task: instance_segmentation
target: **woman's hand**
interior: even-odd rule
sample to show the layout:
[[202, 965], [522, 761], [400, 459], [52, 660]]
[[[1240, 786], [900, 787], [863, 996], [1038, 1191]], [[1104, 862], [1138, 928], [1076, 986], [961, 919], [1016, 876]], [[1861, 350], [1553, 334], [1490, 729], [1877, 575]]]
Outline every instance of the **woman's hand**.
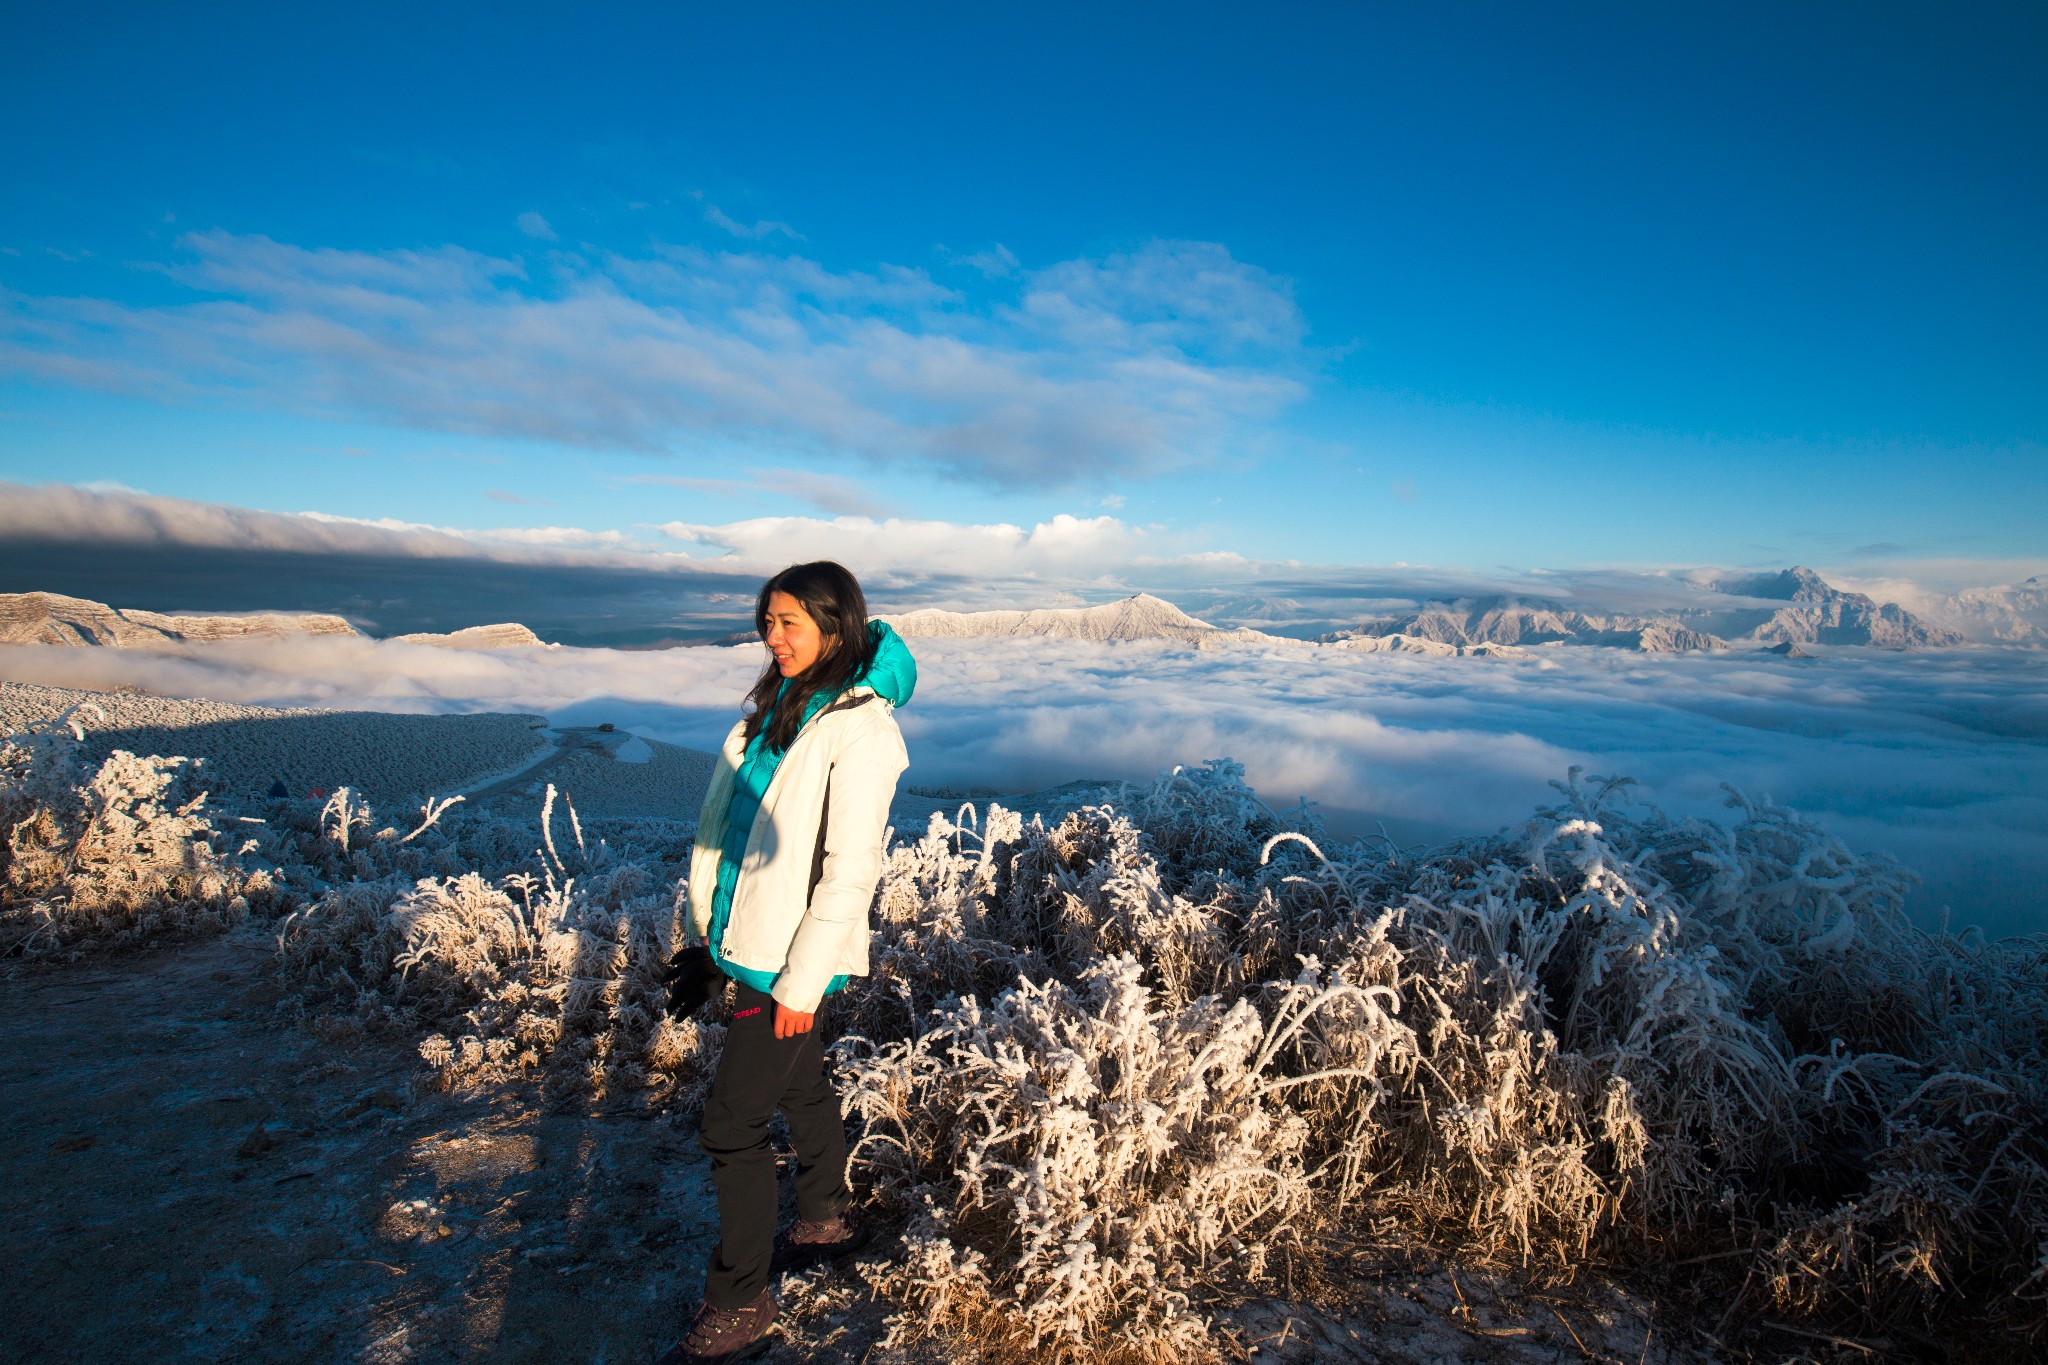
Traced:
[[813, 1028], [814, 1013], [802, 1013], [790, 1009], [778, 1001], [775, 1005], [774, 1034], [777, 1039], [783, 1039], [809, 1032]]

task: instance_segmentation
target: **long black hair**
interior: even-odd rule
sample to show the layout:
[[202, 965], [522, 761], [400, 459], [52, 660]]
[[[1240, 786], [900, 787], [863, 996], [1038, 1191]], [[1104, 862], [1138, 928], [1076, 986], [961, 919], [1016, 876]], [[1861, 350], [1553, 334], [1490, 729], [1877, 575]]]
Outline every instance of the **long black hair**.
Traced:
[[786, 593], [800, 603], [823, 637], [821, 656], [805, 671], [785, 681], [773, 657], [748, 694], [744, 736], [750, 741], [767, 725], [767, 743], [774, 751], [786, 751], [796, 736], [809, 702], [818, 695], [837, 696], [864, 674], [873, 662], [875, 647], [869, 631], [865, 597], [853, 574], [835, 561], [818, 561], [790, 566], [767, 580], [758, 593], [755, 617], [757, 631], [766, 639], [770, 597], [777, 592]]

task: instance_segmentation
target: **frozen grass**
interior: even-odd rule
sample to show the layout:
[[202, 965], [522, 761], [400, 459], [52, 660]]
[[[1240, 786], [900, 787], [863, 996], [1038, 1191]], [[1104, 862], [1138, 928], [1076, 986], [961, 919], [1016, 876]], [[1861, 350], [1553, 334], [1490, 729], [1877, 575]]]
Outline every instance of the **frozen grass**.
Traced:
[[1735, 798], [1732, 826], [1627, 806], [1627, 783], [1567, 781], [1556, 804], [1513, 833], [1421, 856], [1359, 846], [1329, 851], [1284, 832], [1227, 763], [1182, 771], [1048, 828], [990, 810], [980, 835], [945, 821], [893, 853], [882, 895], [878, 971], [839, 1050], [863, 1132], [857, 1165], [879, 1200], [907, 1222], [912, 1273], [877, 1285], [899, 1300], [898, 1334], [955, 1334], [1053, 1358], [1178, 1358], [1203, 1352], [1202, 1311], [1287, 1280], [1313, 1283], [1326, 1246], [1368, 1226], [1400, 1226], [1463, 1257], [1562, 1279], [1588, 1261], [1735, 1265], [1730, 1313], [1769, 1311], [1851, 1332], [1971, 1333], [2039, 1348], [2047, 1247], [2048, 953], [2039, 939], [1995, 944], [1919, 931], [1900, 912], [1908, 878], [1887, 861], [1859, 858], [1797, 814]]
[[[969, 805], [892, 848], [876, 902], [875, 973], [835, 1007], [835, 1058], [854, 1124], [854, 1182], [903, 1237], [903, 1260], [872, 1272], [896, 1343], [994, 1359], [1193, 1361], [1236, 1351], [1222, 1314], [1261, 1296], [1342, 1293], [1346, 1248], [1392, 1237], [1546, 1281], [1595, 1263], [1705, 1282], [1726, 1322], [1767, 1316], [1823, 1335], [1954, 1344], [2020, 1359], [2048, 1344], [2048, 943], [1927, 933], [1901, 913], [1910, 879], [1889, 861], [1855, 855], [1805, 817], [1732, 794], [1729, 823], [1672, 818], [1630, 801], [1629, 783], [1571, 776], [1522, 827], [1429, 853], [1327, 841], [1308, 810], [1277, 816], [1221, 760], [1117, 792], [1053, 822]], [[93, 771], [67, 732], [47, 728], [6, 750], [8, 952], [49, 955], [79, 943], [230, 917], [267, 881], [290, 996], [317, 1029], [405, 1029], [440, 1085], [534, 1080], [604, 1104], [695, 1106], [723, 1031], [711, 1012], [680, 1024], [661, 1017], [658, 974], [677, 933], [686, 826], [585, 822], [551, 792], [539, 827], [436, 805], [390, 822], [348, 797], [284, 804], [231, 848], [202, 805], [177, 799], [178, 761], [115, 756]]]
[[0, 957], [76, 958], [106, 947], [134, 945], [204, 927], [226, 927], [247, 918], [253, 901], [267, 902], [275, 888], [267, 872], [245, 866], [230, 834], [217, 828], [205, 792], [189, 789], [190, 759], [143, 757], [118, 749], [93, 771], [80, 762], [85, 711], [81, 706], [0, 743], [0, 947]]

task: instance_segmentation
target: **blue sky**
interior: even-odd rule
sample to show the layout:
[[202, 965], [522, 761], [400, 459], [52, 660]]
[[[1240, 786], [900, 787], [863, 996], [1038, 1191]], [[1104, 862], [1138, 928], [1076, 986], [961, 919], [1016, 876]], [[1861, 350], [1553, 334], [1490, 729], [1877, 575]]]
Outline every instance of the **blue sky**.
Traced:
[[709, 551], [734, 522], [843, 516], [1034, 527], [1064, 513], [1152, 555], [1216, 552], [1327, 565], [1815, 564], [1857, 571], [1985, 562], [1984, 581], [2048, 559], [2048, 264], [2039, 226], [2048, 219], [2048, 14], [2033, 6], [1460, 7], [962, 6], [36, 6], [0, 15], [0, 480], [115, 484], [202, 502]]

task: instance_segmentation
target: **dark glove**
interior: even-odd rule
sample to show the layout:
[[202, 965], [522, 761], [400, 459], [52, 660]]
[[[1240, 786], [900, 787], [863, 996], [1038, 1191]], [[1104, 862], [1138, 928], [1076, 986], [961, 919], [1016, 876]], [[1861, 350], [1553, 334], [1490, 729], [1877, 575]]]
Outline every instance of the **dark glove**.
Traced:
[[705, 1004], [722, 978], [706, 946], [700, 944], [683, 947], [672, 956], [662, 978], [669, 990], [668, 1015], [679, 1020], [688, 1017]]

